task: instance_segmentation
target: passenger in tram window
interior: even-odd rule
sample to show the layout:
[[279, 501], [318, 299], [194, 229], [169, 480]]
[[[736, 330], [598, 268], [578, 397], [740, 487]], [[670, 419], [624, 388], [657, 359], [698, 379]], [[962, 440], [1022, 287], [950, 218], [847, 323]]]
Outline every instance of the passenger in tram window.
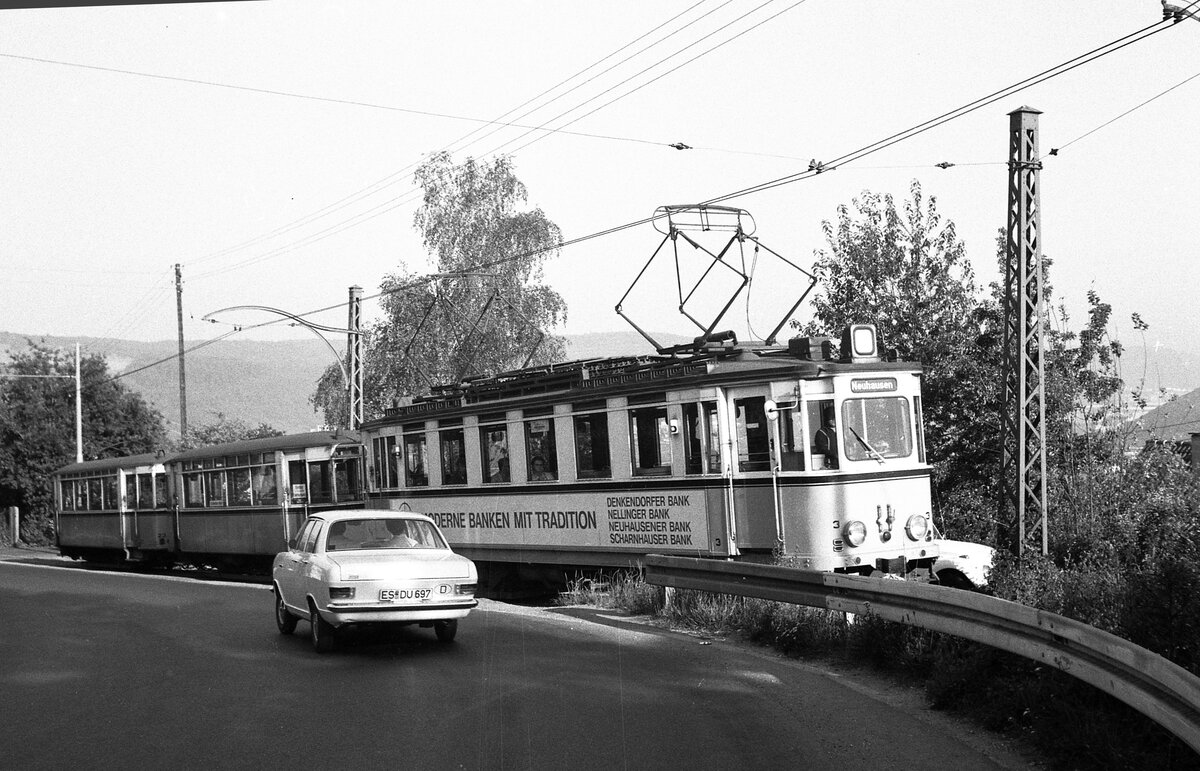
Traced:
[[838, 452], [835, 411], [833, 405], [829, 404], [822, 409], [822, 424], [815, 435], [815, 452], [824, 455], [826, 468], [838, 469]]
[[501, 457], [496, 461], [497, 469], [490, 481], [497, 482], [506, 482], [510, 481], [510, 476], [509, 461], [507, 457]]
[[546, 462], [541, 456], [535, 456], [532, 460], [531, 480], [536, 481], [553, 481], [557, 478], [547, 470]]

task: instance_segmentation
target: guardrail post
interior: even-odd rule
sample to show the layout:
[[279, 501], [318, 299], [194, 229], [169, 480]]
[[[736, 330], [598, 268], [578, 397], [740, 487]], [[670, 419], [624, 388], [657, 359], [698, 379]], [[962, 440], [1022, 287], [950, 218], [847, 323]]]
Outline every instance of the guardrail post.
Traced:
[[19, 511], [18, 507], [13, 506], [7, 508], [5, 514], [5, 520], [10, 536], [11, 543], [14, 547], [20, 544], [19, 516]]

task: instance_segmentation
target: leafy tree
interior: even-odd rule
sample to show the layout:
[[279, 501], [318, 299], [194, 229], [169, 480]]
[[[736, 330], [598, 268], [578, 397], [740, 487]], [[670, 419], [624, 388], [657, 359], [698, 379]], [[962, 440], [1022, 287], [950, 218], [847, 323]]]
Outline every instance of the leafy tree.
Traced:
[[[456, 383], [471, 375], [501, 372], [522, 366], [557, 361], [565, 355], [565, 341], [542, 333], [565, 320], [566, 308], [562, 296], [541, 282], [544, 262], [556, 255], [561, 231], [540, 209], [522, 210], [528, 194], [507, 157], [456, 164], [445, 151], [431, 156], [414, 174], [424, 193], [423, 203], [414, 216], [414, 224], [430, 254], [436, 276], [430, 277], [400, 261], [399, 271], [386, 277], [381, 285], [384, 319], [368, 327], [364, 336], [364, 411], [368, 419], [379, 415], [391, 403], [428, 391], [432, 385]], [[345, 426], [349, 424], [345, 382], [340, 367], [330, 366], [319, 381], [311, 401], [330, 425]]]
[[227, 417], [223, 412], [217, 412], [215, 420], [209, 423], [189, 423], [187, 437], [183, 444], [187, 449], [244, 440], [282, 436], [282, 432], [265, 423], [260, 423], [256, 428], [241, 419]]
[[[29, 341], [28, 350], [9, 354], [11, 359], [0, 382], [0, 508], [17, 505], [22, 513], [22, 539], [36, 543], [48, 542], [53, 536], [53, 499], [49, 476], [53, 471], [75, 460], [74, 354]], [[91, 353], [80, 360], [83, 450], [85, 460], [152, 452], [165, 446], [165, 430], [162, 415], [109, 373], [105, 357]]]
[[924, 364], [923, 409], [929, 456], [934, 463], [935, 494], [967, 499], [973, 520], [956, 523], [967, 531], [954, 534], [983, 539], [991, 527], [990, 517], [980, 514], [979, 499], [990, 492], [981, 475], [998, 463], [991, 427], [997, 424], [995, 383], [1000, 365], [998, 339], [992, 346], [984, 333], [996, 309], [981, 299], [972, 269], [953, 223], [939, 214], [934, 197], [925, 198], [918, 180], [910, 184], [910, 198], [899, 208], [892, 196], [866, 192], [852, 201], [853, 209], [840, 205], [836, 222], [822, 222], [829, 249], [818, 251], [814, 271], [819, 281], [813, 297], [814, 320], [807, 325], [805, 333], [837, 336], [846, 325], [856, 322], [875, 323], [883, 345], [896, 350], [899, 358]]

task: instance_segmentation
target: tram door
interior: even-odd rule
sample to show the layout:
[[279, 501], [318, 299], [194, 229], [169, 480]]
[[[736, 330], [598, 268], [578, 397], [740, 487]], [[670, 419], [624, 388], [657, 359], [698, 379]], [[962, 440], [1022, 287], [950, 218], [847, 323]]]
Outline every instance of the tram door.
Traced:
[[739, 549], [773, 549], [777, 544], [778, 535], [773, 467], [775, 454], [774, 427], [768, 417], [767, 408], [769, 390], [766, 386], [734, 389], [728, 391], [731, 438], [731, 485], [730, 503], [735, 524]]

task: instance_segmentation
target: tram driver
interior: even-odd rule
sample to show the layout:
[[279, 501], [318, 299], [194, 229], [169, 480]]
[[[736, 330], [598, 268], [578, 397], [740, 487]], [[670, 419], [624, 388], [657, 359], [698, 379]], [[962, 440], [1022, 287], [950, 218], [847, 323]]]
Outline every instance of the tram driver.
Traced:
[[814, 438], [815, 453], [824, 455], [826, 468], [834, 469], [838, 468], [838, 451], [836, 421], [836, 414], [834, 406], [830, 403], [823, 407], [821, 413], [821, 426], [817, 431]]

